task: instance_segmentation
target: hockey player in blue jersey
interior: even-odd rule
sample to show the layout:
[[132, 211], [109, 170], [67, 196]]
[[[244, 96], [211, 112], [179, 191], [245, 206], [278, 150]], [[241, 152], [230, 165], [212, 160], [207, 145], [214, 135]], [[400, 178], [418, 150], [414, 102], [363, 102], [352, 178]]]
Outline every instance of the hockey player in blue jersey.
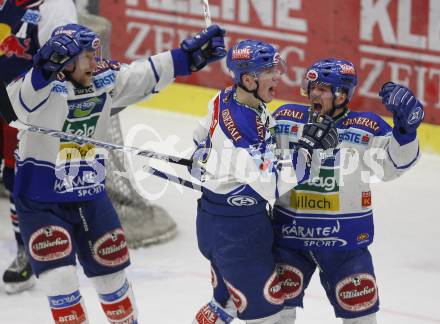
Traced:
[[[20, 215], [20, 227], [33, 270], [47, 295], [53, 318], [56, 323], [89, 323], [76, 273], [76, 257], [81, 264], [85, 274], [93, 283], [107, 319], [111, 323], [138, 323], [137, 309], [131, 287], [124, 270], [130, 263], [126, 240], [117, 215], [105, 191], [105, 152], [91, 145], [82, 145], [66, 140], [21, 130], [14, 193], [17, 210]], [[2, 112], [4, 118], [13, 126], [19, 126], [21, 122], [60, 130], [103, 140], [109, 124], [111, 109], [130, 105], [158, 92], [180, 75], [187, 75], [225, 56], [223, 30], [217, 25], [212, 25], [198, 34], [183, 41], [181, 47], [127, 64], [97, 58], [96, 52], [100, 47], [100, 38], [85, 26], [70, 24], [55, 29], [51, 37], [35, 55], [33, 68], [10, 84], [7, 89], [13, 108]]]
[[310, 158], [313, 154], [312, 166], [316, 157], [310, 147], [325, 149], [336, 147], [337, 135], [332, 119], [328, 117], [315, 122], [306, 132], [307, 137], [299, 139], [298, 148], [282, 166], [275, 156], [275, 144], [274, 133], [275, 121], [268, 111], [266, 104], [274, 99], [276, 89], [285, 70], [285, 64], [273, 46], [267, 43], [253, 40], [245, 40], [235, 45], [228, 51], [227, 66], [233, 77], [234, 85], [219, 92], [209, 103], [208, 109], [209, 113], [204, 122], [195, 132], [194, 140], [199, 149], [194, 154], [203, 184], [202, 196], [198, 202], [197, 217], [197, 235], [200, 251], [211, 262], [212, 270], [213, 299], [199, 310], [194, 319], [194, 324], [229, 324], [236, 315], [247, 323], [262, 324], [279, 323], [284, 297], [280, 287], [272, 252], [273, 234], [267, 210], [269, 202], [308, 178]]
[[274, 207], [273, 220], [278, 271], [287, 285], [282, 284], [286, 298], [284, 315], [294, 324], [296, 315], [295, 307], [302, 307], [304, 293], [315, 270], [318, 269], [322, 285], [337, 317], [342, 318], [344, 324], [375, 324], [379, 303], [378, 290], [371, 256], [368, 247], [373, 241], [374, 234], [370, 182], [370, 176], [375, 176], [384, 181], [395, 179], [415, 165], [419, 155], [417, 129], [424, 117], [423, 106], [408, 88], [391, 82], [384, 84], [379, 94], [386, 109], [393, 114], [394, 127], [390, 127], [380, 116], [370, 112], [355, 112], [348, 107], [357, 83], [356, 69], [350, 61], [325, 58], [318, 61], [307, 69], [303, 90], [308, 97], [310, 105], [287, 104], [278, 108], [273, 114], [277, 122], [276, 130], [277, 144], [282, 148], [287, 148], [296, 143], [312, 113], [330, 116], [335, 120], [340, 142], [334, 156], [329, 157], [323, 161], [319, 175], [278, 198]]

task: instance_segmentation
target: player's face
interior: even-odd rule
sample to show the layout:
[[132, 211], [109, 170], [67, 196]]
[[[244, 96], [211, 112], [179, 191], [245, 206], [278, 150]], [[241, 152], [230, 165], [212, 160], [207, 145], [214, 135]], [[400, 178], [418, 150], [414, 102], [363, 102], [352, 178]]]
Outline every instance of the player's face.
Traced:
[[270, 68], [264, 70], [258, 73], [257, 79], [259, 83], [258, 94], [262, 100], [266, 103], [271, 102], [275, 98], [276, 94], [276, 89], [278, 85], [281, 80], [281, 76], [285, 71], [284, 65], [278, 64]]
[[317, 83], [312, 83], [310, 86], [310, 93], [309, 98], [310, 102], [313, 112], [316, 112], [320, 115], [326, 115], [332, 110], [333, 106], [333, 94], [331, 88], [332, 87], [328, 85], [324, 85]]
[[92, 80], [92, 75], [97, 65], [95, 57], [95, 51], [83, 51], [79, 56], [75, 63], [75, 68], [71, 75], [72, 79], [76, 82], [85, 87], [91, 86]]

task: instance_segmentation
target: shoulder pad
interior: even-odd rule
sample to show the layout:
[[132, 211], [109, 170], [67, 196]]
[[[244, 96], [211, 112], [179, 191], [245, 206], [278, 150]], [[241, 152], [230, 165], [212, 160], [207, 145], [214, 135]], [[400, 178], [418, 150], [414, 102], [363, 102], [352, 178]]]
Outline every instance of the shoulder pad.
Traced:
[[294, 121], [306, 123], [308, 121], [309, 115], [309, 111], [310, 107], [308, 105], [296, 104], [287, 104], [279, 107], [272, 115], [273, 116], [275, 120], [282, 120], [280, 119], [288, 120], [292, 120]]
[[350, 111], [346, 116], [337, 122], [337, 127], [340, 128], [350, 128], [350, 127], [364, 130], [369, 132], [377, 136], [386, 135], [392, 130], [390, 125], [378, 115], [372, 112], [358, 112]]

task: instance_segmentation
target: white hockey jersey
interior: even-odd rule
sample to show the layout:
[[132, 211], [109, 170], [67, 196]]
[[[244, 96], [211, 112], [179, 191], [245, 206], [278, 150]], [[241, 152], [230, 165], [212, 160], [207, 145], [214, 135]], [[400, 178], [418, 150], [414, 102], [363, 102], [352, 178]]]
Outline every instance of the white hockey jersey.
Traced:
[[[123, 107], [138, 102], [159, 91], [174, 80], [174, 67], [171, 52], [165, 52], [148, 58], [122, 65], [115, 61], [101, 61], [94, 73], [92, 84], [85, 88], [72, 83], [60, 73], [55, 81], [36, 91], [32, 82], [32, 74], [39, 71], [32, 69], [23, 76], [10, 84], [7, 89], [15, 112], [19, 119], [25, 123], [68, 132], [101, 140], [105, 140], [107, 129], [110, 125], [110, 116], [112, 108]], [[78, 201], [95, 199], [105, 191], [105, 165], [106, 151], [89, 144], [81, 145], [54, 137], [20, 130], [16, 177], [14, 195], [27, 197], [34, 200], [48, 202]]]
[[[390, 126], [379, 116], [370, 112], [356, 112], [348, 110], [335, 121], [339, 136], [339, 144], [334, 155], [323, 160], [319, 175], [298, 186], [278, 199], [274, 208], [274, 226], [278, 243], [291, 248], [310, 249], [350, 249], [369, 245], [373, 240], [374, 232], [372, 202], [370, 183], [378, 179], [384, 181], [395, 179], [415, 164], [419, 157], [419, 144], [416, 136], [395, 136]], [[303, 127], [309, 120], [309, 106], [289, 104], [280, 107], [272, 114], [277, 122], [276, 130], [277, 144], [282, 148], [291, 148], [302, 134]]]

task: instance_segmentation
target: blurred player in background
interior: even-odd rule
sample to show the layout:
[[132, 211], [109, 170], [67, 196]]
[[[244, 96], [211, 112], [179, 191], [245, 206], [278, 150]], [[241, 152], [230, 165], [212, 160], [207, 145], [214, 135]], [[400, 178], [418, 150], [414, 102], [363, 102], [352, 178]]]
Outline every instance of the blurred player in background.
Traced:
[[[5, 0], [0, 2], [0, 82], [8, 83], [32, 67], [32, 57], [41, 46], [49, 39], [52, 32], [57, 26], [77, 22], [76, 7], [72, 0]], [[13, 190], [15, 162], [14, 153], [17, 146], [17, 130], [9, 126], [0, 117], [0, 135], [2, 143], [3, 171], [3, 182], [6, 188], [10, 193], [10, 215], [17, 243], [17, 256], [3, 274], [3, 281], [7, 293], [16, 293], [30, 288], [34, 285], [35, 279], [30, 264], [26, 255], [18, 223], [19, 223], [12, 194]]]
[[194, 319], [194, 324], [219, 324], [230, 323], [236, 315], [247, 323], [262, 324], [279, 323], [284, 300], [283, 291], [279, 289], [279, 282], [272, 253], [273, 233], [267, 209], [269, 202], [308, 178], [312, 153], [311, 147], [328, 149], [337, 145], [337, 132], [329, 116], [312, 125], [321, 132], [305, 132], [307, 139], [303, 137], [298, 144], [299, 149], [292, 154], [288, 162], [281, 170], [275, 155], [274, 121], [265, 105], [274, 99], [277, 87], [285, 70], [285, 64], [273, 46], [264, 42], [253, 40], [245, 40], [233, 46], [228, 52], [227, 65], [233, 76], [234, 85], [219, 92], [209, 103], [208, 109], [209, 113], [203, 125], [195, 131], [194, 141], [198, 147], [194, 155], [197, 164], [202, 166], [199, 171], [196, 166], [190, 171], [194, 175], [199, 175], [203, 181], [202, 198], [198, 201], [197, 220], [197, 235], [200, 251], [211, 262], [212, 270], [213, 299], [199, 310]]
[[[46, 292], [55, 323], [88, 323], [87, 314], [80, 292], [76, 269], [76, 256], [80, 262], [86, 275], [91, 278], [106, 316], [110, 323], [138, 323], [138, 317], [132, 289], [124, 270], [130, 263], [126, 240], [117, 215], [105, 191], [105, 150], [100, 150], [89, 144], [81, 145], [70, 141], [24, 131], [19, 133], [20, 138], [14, 194], [17, 210], [20, 216], [20, 227], [33, 269]], [[30, 71], [9, 85], [8, 90], [14, 110], [3, 111], [3, 116], [12, 125], [20, 127], [21, 122], [57, 129], [102, 140], [109, 126], [111, 109], [130, 105], [158, 92], [180, 75], [188, 75], [221, 58], [226, 55], [223, 36], [225, 32], [217, 25], [213, 25], [192, 37], [185, 39], [178, 48], [136, 61], [128, 65], [99, 58], [100, 40], [96, 34], [86, 27], [74, 24], [69, 24], [55, 29], [51, 37], [34, 56], [34, 66]]]
[[324, 59], [318, 61], [307, 69], [303, 90], [308, 97], [310, 105], [287, 104], [277, 109], [273, 115], [276, 121], [277, 144], [282, 148], [292, 147], [303, 134], [303, 130], [313, 112], [325, 116], [330, 116], [335, 120], [340, 142], [336, 154], [323, 160], [319, 176], [295, 187], [292, 191], [281, 196], [276, 202], [273, 213], [273, 220], [278, 268], [286, 298], [284, 316], [293, 324], [296, 316], [295, 308], [303, 306], [304, 293], [315, 270], [318, 269], [322, 285], [337, 317], [342, 318], [344, 324], [375, 324], [379, 303], [378, 290], [371, 256], [368, 247], [373, 241], [374, 233], [370, 181], [370, 176], [375, 176], [384, 181], [395, 179], [414, 166], [419, 157], [417, 130], [424, 116], [423, 106], [408, 88], [391, 82], [384, 84], [379, 94], [385, 107], [393, 114], [394, 127], [390, 127], [383, 119], [374, 113], [351, 111], [348, 106], [357, 84], [357, 74], [354, 66], [350, 61], [334, 59]]

